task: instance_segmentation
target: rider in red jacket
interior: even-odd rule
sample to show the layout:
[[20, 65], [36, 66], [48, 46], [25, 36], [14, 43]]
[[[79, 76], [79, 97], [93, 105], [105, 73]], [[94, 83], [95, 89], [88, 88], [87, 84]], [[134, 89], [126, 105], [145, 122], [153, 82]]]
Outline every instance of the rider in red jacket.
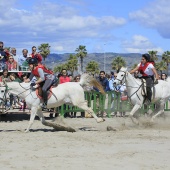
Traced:
[[[154, 66], [150, 61], [150, 55], [148, 54], [143, 54], [142, 56], [141, 63], [138, 64], [136, 68], [130, 71], [130, 73], [135, 73], [136, 71], [140, 72], [141, 75], [142, 73], [142, 78], [146, 80], [146, 81], [147, 97], [149, 101], [147, 102], [151, 102], [152, 94], [152, 90], [150, 89], [154, 86], [153, 85], [158, 83], [159, 76]], [[154, 83], [154, 76], [155, 75], [156, 80]]]
[[43, 97], [44, 102], [42, 106], [43, 108], [47, 108], [47, 101], [48, 99], [47, 92], [50, 88], [53, 83], [53, 82], [55, 78], [55, 76], [54, 76], [52, 71], [47, 69], [46, 67], [41, 64], [38, 64], [38, 62], [36, 58], [31, 58], [28, 62], [31, 70], [31, 74], [28, 80], [28, 81], [32, 80], [33, 77], [36, 77], [37, 79], [37, 80], [34, 84], [35, 86], [35, 84], [39, 85], [38, 84], [42, 85], [42, 89]]

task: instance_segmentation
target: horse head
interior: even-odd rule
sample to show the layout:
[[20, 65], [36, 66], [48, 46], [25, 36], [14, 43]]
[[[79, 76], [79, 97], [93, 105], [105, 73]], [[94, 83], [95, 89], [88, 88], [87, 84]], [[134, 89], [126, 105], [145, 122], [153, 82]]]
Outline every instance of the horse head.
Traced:
[[127, 72], [127, 68], [126, 67], [122, 67], [117, 75], [117, 77], [114, 82], [115, 83], [118, 85], [121, 83], [124, 84], [125, 82]]

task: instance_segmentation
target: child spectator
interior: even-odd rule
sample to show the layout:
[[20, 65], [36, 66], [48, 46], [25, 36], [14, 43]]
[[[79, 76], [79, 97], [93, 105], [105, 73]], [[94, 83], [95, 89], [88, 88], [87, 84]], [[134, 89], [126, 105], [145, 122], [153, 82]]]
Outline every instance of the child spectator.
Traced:
[[17, 62], [15, 61], [13, 56], [11, 55], [10, 54], [9, 59], [6, 63], [7, 69], [10, 71], [17, 70]]

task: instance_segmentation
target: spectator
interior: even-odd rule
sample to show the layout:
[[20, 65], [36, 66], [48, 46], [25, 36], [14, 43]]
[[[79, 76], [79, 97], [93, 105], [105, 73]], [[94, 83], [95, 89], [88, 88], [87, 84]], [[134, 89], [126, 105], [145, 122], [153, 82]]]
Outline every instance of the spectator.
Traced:
[[[111, 90], [110, 89], [109, 86], [109, 82], [106, 77], [105, 74], [105, 72], [104, 71], [100, 71], [99, 77], [97, 79], [98, 82], [102, 85], [104, 90], [107, 91]], [[99, 90], [95, 88], [95, 87], [93, 88], [97, 90]]]
[[62, 69], [61, 74], [59, 78], [59, 84], [66, 83], [66, 82], [70, 82], [70, 78], [68, 76], [67, 70], [66, 69]]
[[7, 68], [9, 71], [16, 70], [17, 70], [17, 63], [14, 59], [13, 55], [11, 55], [10, 54], [9, 59], [6, 63]]
[[1, 40], [0, 43], [0, 70], [2, 70], [6, 68], [6, 62], [8, 59], [8, 57], [9, 53], [3, 49], [4, 44]]
[[29, 77], [27, 73], [25, 73], [21, 75], [21, 81], [23, 82], [27, 82], [27, 80]]
[[[19, 57], [16, 53], [16, 51], [17, 53], [16, 48], [11, 48], [11, 51], [10, 51], [15, 61], [18, 63], [18, 59]], [[17, 66], [17, 70], [19, 70], [19, 66]]]
[[0, 82], [10, 81], [8, 75], [8, 69], [4, 69], [3, 71], [3, 75], [1, 76], [0, 77]]
[[161, 80], [162, 80], [166, 81], [167, 77], [167, 74], [163, 73], [161, 75]]
[[32, 57], [29, 57], [28, 52], [28, 50], [27, 49], [23, 49], [22, 51], [22, 55], [20, 57], [19, 55], [18, 62], [19, 66], [22, 66], [27, 59]]
[[110, 72], [111, 80], [113, 78], [114, 80], [114, 72], [112, 71]]
[[[124, 83], [123, 85], [121, 81], [119, 88], [119, 92], [121, 93], [121, 98], [120, 105], [121, 109], [125, 108], [123, 106], [124, 103], [125, 105], [124, 101], [127, 100], [127, 93], [126, 86]], [[123, 112], [120, 112], [120, 116], [123, 117], [125, 116], [125, 111], [121, 111]]]
[[[66, 82], [70, 82], [70, 78], [68, 76], [67, 70], [66, 69], [62, 69], [62, 70], [58, 77], [59, 77], [59, 84], [66, 83]], [[64, 114], [65, 119], [67, 117], [71, 117], [71, 116], [68, 112]], [[64, 108], [66, 108], [66, 106], [64, 103]], [[59, 108], [61, 108], [60, 106]]]
[[34, 45], [32, 48], [32, 53], [29, 55], [33, 58], [36, 58], [38, 61], [38, 63], [41, 63], [42, 59], [42, 57], [40, 53], [36, 52], [36, 47]]

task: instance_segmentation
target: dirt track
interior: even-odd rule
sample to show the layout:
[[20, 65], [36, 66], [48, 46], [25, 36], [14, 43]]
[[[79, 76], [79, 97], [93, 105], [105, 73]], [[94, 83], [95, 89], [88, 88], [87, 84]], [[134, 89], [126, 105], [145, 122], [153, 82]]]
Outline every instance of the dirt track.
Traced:
[[[2, 170], [11, 169], [24, 170], [39, 169], [44, 170], [48, 169], [81, 170], [117, 169], [152, 170], [150, 169], [165, 170], [170, 170], [170, 165], [169, 161], [170, 155], [170, 120], [169, 115], [165, 121], [163, 118], [158, 118], [154, 125], [150, 126], [149, 127], [147, 118], [142, 118], [142, 124], [139, 126], [134, 125], [128, 117], [124, 118], [116, 117], [108, 119], [107, 117], [104, 123], [97, 124], [94, 119], [90, 118], [59, 119], [55, 122], [71, 126], [75, 128], [77, 132], [73, 133], [65, 132], [58, 132], [49, 127], [43, 126], [37, 117], [30, 133], [24, 133], [23, 130], [28, 126], [29, 114], [19, 114], [12, 113], [5, 116], [7, 117], [2, 117], [0, 124], [0, 131], [1, 135], [0, 142], [0, 166]], [[114, 131], [107, 131], [108, 126], [112, 127]], [[51, 121], [47, 113], [45, 115], [47, 120]]]

